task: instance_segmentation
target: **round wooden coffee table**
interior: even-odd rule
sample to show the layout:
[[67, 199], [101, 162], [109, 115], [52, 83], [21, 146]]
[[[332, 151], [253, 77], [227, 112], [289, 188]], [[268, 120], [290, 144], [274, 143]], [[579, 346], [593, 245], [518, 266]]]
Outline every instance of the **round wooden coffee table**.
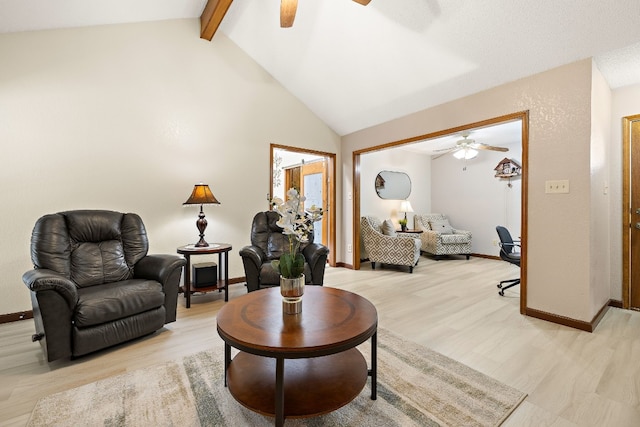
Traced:
[[[376, 358], [377, 310], [367, 299], [347, 291], [321, 286], [306, 286], [302, 304], [302, 313], [292, 315], [283, 313], [281, 292], [277, 287], [249, 293], [226, 304], [217, 314], [217, 329], [225, 344], [225, 382], [234, 398], [247, 408], [267, 416], [275, 416], [275, 426], [282, 426], [286, 417], [294, 418], [315, 416], [333, 411], [349, 403], [362, 391], [368, 376], [371, 376], [371, 398], [376, 400], [377, 362]], [[371, 338], [371, 369], [367, 369], [367, 363], [362, 355], [355, 347]], [[231, 347], [241, 350], [231, 361]]]

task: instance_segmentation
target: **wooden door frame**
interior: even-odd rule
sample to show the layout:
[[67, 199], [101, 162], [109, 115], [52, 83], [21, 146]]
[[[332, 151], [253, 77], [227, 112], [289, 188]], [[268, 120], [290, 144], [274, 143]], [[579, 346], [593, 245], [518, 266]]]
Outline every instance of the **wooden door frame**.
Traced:
[[353, 208], [353, 268], [356, 270], [360, 269], [360, 172], [360, 155], [367, 153], [392, 148], [428, 139], [436, 138], [476, 128], [489, 126], [512, 121], [520, 120], [522, 124], [522, 166], [521, 215], [521, 237], [520, 296], [520, 313], [525, 315], [527, 307], [527, 271], [528, 235], [528, 170], [529, 162], [528, 158], [529, 136], [529, 111], [527, 110], [453, 128], [388, 143], [352, 152]]
[[278, 149], [293, 152], [309, 154], [326, 157], [326, 162], [327, 176], [329, 180], [327, 200], [329, 205], [329, 220], [328, 225], [329, 249], [328, 262], [330, 266], [335, 267], [336, 265], [336, 182], [335, 178], [336, 174], [336, 154], [332, 153], [277, 144], [270, 144], [269, 168], [270, 172], [269, 179], [269, 185], [268, 194], [272, 197], [273, 181], [273, 157], [274, 149]]
[[630, 180], [631, 174], [631, 163], [632, 159], [631, 152], [631, 127], [633, 122], [640, 121], [640, 114], [631, 116], [623, 117], [622, 122], [622, 131], [623, 137], [622, 152], [622, 180], [623, 184], [622, 205], [622, 269], [622, 308], [629, 309], [631, 296], [630, 292], [631, 280], [631, 253], [630, 249], [631, 241], [630, 237], [631, 217], [631, 184]]

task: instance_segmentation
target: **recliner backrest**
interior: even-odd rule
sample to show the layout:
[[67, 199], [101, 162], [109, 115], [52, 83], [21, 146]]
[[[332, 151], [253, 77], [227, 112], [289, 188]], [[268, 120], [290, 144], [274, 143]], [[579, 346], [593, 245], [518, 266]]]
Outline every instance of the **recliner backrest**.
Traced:
[[[254, 217], [252, 224], [251, 235], [251, 244], [258, 247], [263, 251], [266, 256], [267, 260], [272, 260], [279, 259], [282, 254], [289, 251], [289, 236], [282, 233], [283, 229], [276, 224], [280, 219], [280, 215], [275, 211], [258, 212]], [[313, 243], [313, 232], [308, 235], [309, 241], [300, 245], [300, 252], [310, 243]]]
[[42, 216], [35, 224], [31, 239], [31, 258], [35, 268], [43, 268], [52, 270], [74, 281], [79, 287], [83, 287], [129, 279], [133, 276], [134, 265], [148, 253], [148, 241], [145, 227], [140, 217], [136, 214], [99, 210], [76, 210]]

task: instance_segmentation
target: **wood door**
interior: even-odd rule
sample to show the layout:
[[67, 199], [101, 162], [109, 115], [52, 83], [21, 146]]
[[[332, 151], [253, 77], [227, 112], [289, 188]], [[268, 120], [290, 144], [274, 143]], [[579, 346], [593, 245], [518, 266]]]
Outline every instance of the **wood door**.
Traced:
[[630, 209], [627, 210], [628, 218], [626, 230], [629, 235], [630, 258], [629, 275], [629, 308], [640, 310], [640, 116], [634, 116], [628, 123], [627, 129], [629, 141], [630, 165], [629, 183], [630, 189]]
[[[293, 147], [271, 144], [270, 167], [271, 167], [270, 188], [267, 198], [271, 198], [273, 194], [280, 194], [279, 197], [286, 197], [282, 192], [282, 183], [285, 190], [294, 187], [299, 189], [304, 196], [310, 198], [309, 203], [321, 205], [324, 211], [323, 219], [315, 224], [318, 235], [314, 235], [314, 241], [323, 244], [329, 248], [328, 264], [336, 267], [336, 226], [335, 197], [336, 155], [332, 153], [322, 152]], [[319, 195], [308, 194], [311, 189], [308, 187], [319, 187], [310, 183], [315, 182], [321, 182]], [[288, 166], [282, 165], [283, 157]], [[319, 168], [323, 168], [321, 174]]]
[[308, 208], [314, 205], [322, 207], [324, 214], [322, 220], [314, 224], [314, 242], [328, 246], [328, 228], [329, 212], [327, 200], [328, 189], [328, 185], [326, 161], [322, 160], [302, 165], [300, 173], [300, 191], [306, 197], [305, 208]]

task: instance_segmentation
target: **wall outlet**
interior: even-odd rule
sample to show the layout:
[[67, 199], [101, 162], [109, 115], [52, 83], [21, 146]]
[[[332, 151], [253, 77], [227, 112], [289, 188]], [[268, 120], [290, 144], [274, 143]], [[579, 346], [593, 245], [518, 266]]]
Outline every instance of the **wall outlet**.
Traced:
[[347, 252], [350, 253], [352, 252], [352, 244], [348, 244], [347, 247]]
[[493, 245], [494, 247], [498, 247], [499, 245], [499, 241], [498, 239], [494, 239], [493, 241]]

